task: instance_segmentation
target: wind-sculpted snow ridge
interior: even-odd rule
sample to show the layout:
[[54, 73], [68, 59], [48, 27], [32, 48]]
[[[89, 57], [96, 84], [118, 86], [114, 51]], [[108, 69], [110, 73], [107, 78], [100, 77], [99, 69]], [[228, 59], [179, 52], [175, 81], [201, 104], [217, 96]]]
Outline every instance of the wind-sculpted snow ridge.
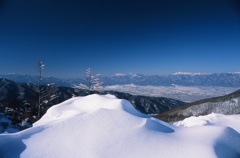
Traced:
[[30, 128], [20, 132], [12, 134], [0, 134], [0, 158], [17, 158], [15, 157], [27, 158], [31, 157], [38, 158], [74, 158], [78, 157], [97, 158], [131, 158], [135, 157], [139, 158], [154, 157], [180, 158], [184, 157], [205, 158], [225, 157], [238, 158], [240, 155], [240, 134], [231, 128], [216, 126], [200, 126], [188, 128], [173, 126], [150, 116], [141, 113], [134, 109], [128, 101], [124, 100], [118, 99], [112, 95], [99, 95], [95, 94], [84, 97], [78, 97], [70, 99], [60, 104], [51, 107], [43, 117]]

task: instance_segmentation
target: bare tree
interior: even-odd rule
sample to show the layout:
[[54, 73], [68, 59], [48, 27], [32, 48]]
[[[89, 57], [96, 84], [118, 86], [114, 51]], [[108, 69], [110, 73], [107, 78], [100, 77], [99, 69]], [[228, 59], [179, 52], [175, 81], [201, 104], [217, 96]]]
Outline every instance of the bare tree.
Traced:
[[86, 69], [86, 82], [87, 80], [86, 84], [81, 83], [77, 86], [75, 87], [83, 89], [87, 89], [89, 93], [92, 90], [97, 90], [99, 91], [101, 89], [103, 82], [101, 82], [99, 78], [100, 74], [94, 74], [91, 72], [91, 68], [90, 67]]

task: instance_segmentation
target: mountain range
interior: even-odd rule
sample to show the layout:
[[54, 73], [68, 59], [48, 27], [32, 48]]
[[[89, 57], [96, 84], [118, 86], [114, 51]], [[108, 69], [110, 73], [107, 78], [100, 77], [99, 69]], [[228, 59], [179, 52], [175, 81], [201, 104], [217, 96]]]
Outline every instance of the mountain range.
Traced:
[[[127, 75], [123, 74], [119, 74], [108, 76], [101, 76], [100, 79], [103, 83], [103, 86], [128, 84], [132, 84], [146, 86], [146, 85], [159, 86], [170, 86], [173, 84], [184, 86], [210, 86], [233, 87], [240, 87], [240, 73], [213, 73], [209, 74], [203, 73], [183, 73], [180, 72], [170, 75], [163, 76], [157, 75], [129, 74]], [[73, 78], [63, 79], [52, 77], [44, 77], [42, 83], [45, 84], [49, 83], [53, 83], [57, 86], [61, 86], [72, 87], [81, 83], [86, 83], [84, 77], [80, 78]], [[15, 81], [15, 82], [19, 82], [37, 84], [37, 76], [33, 76], [25, 74], [2, 74], [0, 77]]]

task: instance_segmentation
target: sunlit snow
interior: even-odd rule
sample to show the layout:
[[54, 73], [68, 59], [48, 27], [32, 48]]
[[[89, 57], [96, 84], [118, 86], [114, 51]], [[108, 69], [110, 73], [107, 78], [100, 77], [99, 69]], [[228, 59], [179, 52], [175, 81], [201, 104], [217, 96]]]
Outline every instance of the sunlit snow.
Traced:
[[240, 134], [232, 128], [227, 127], [227, 124], [220, 126], [218, 124], [209, 126], [177, 127], [136, 111], [128, 101], [119, 99], [111, 95], [99, 95], [95, 94], [84, 97], [78, 97], [70, 99], [49, 109], [45, 115], [29, 129], [13, 134], [0, 134], [0, 157], [3, 158], [44, 158], [74, 158], [78, 157], [87, 158], [153, 158], [157, 157], [170, 158], [181, 158], [185, 157], [198, 158], [213, 158], [217, 157], [222, 158], [227, 157], [236, 158], [240, 158]]
[[226, 115], [213, 113], [208, 115], [202, 116], [197, 116], [199, 117], [194, 116], [187, 118], [182, 121], [175, 122], [174, 125], [179, 126], [189, 127], [196, 126], [217, 126], [228, 127], [232, 128], [238, 132], [239, 134], [240, 132], [240, 115]]

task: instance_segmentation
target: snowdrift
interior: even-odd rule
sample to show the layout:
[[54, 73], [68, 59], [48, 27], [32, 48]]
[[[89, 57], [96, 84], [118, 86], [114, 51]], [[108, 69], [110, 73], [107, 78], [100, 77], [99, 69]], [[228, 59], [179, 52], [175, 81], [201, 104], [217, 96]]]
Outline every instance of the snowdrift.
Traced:
[[196, 126], [187, 128], [174, 126], [136, 111], [128, 101], [119, 99], [111, 95], [95, 95], [97, 94], [84, 97], [78, 97], [70, 99], [49, 109], [45, 115], [29, 129], [13, 134], [0, 134], [0, 158], [28, 158], [32, 157], [37, 158], [74, 158], [78, 157], [89, 158], [141, 158], [151, 157], [179, 158], [186, 157], [201, 158], [228, 157], [235, 158], [240, 157], [240, 134], [232, 128], [223, 126]]
[[199, 117], [194, 116], [187, 118], [182, 121], [175, 122], [174, 125], [177, 126], [191, 127], [196, 126], [208, 125], [209, 126], [217, 126], [230, 127], [237, 131], [239, 134], [240, 132], [240, 115], [226, 115], [214, 113], [209, 114], [204, 116], [197, 116]]

